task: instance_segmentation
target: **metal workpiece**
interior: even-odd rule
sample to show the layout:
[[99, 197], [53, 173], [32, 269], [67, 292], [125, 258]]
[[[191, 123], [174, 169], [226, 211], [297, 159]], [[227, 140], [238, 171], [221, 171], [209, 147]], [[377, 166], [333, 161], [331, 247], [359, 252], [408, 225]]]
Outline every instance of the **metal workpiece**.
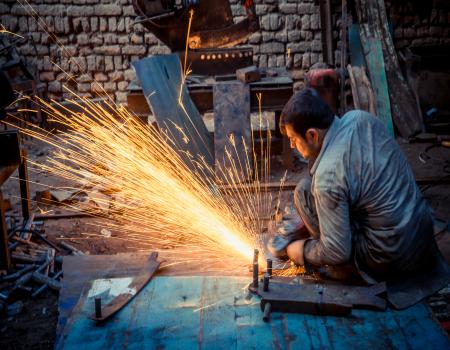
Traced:
[[145, 265], [138, 274], [138, 275], [134, 277], [128, 286], [129, 290], [124, 291], [110, 300], [106, 299], [102, 308], [101, 301], [97, 301], [97, 296], [95, 299], [95, 312], [88, 316], [90, 319], [98, 322], [107, 320], [114, 315], [132, 300], [149, 282], [152, 278], [154, 274], [158, 269], [161, 262], [157, 261], [158, 253], [152, 252], [145, 263]]
[[265, 316], [263, 318], [266, 323], [270, 318], [270, 312], [277, 312], [300, 313], [307, 314], [322, 315], [345, 316], [350, 314], [353, 308], [365, 309], [382, 310], [386, 310], [386, 300], [379, 296], [387, 291], [385, 283], [380, 283], [371, 287], [363, 286], [354, 286], [337, 284], [319, 283], [312, 283], [300, 278], [301, 282], [295, 284], [287, 283], [282, 279], [275, 277], [270, 278], [269, 272], [266, 272], [262, 284], [255, 286], [253, 285], [248, 289], [261, 298], [260, 307]]

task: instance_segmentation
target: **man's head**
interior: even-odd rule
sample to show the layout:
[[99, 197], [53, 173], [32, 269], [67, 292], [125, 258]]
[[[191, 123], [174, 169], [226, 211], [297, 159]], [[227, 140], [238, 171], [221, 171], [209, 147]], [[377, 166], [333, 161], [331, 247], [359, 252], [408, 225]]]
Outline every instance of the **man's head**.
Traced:
[[324, 137], [327, 131], [334, 119], [334, 115], [330, 108], [318, 95], [313, 89], [303, 89], [292, 96], [283, 109], [280, 120], [280, 128], [282, 133], [288, 136], [292, 148], [296, 148], [306, 160], [317, 157], [321, 149]]

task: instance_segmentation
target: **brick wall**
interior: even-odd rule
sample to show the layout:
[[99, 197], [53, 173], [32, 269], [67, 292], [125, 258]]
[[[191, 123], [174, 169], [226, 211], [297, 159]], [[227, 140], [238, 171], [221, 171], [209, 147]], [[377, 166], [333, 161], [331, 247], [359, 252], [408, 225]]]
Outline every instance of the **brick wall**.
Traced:
[[414, 46], [450, 45], [450, 3], [445, 4], [444, 0], [422, 1], [421, 2], [387, 1], [386, 5], [389, 10], [390, 15], [395, 31], [395, 44], [398, 49]]
[[[35, 66], [41, 81], [47, 84], [49, 97], [60, 99], [67, 95], [62, 88], [62, 83], [67, 84], [83, 95], [91, 96], [93, 92], [102, 94], [103, 90], [115, 97], [117, 102], [122, 103], [126, 101], [127, 84], [135, 77], [130, 65], [131, 61], [154, 54], [165, 54], [171, 52], [154, 35], [147, 33], [141, 25], [132, 25], [135, 14], [129, 0], [32, 0], [33, 8], [20, 6], [26, 0], [3, 0], [0, 4], [0, 21], [8, 30], [29, 36], [34, 44], [29, 43], [19, 47], [20, 53], [26, 57], [28, 63]], [[261, 67], [288, 66], [297, 82], [297, 88], [301, 86], [304, 72], [315, 63], [322, 61], [319, 9], [314, 0], [255, 0], [257, 13], [260, 18], [261, 30], [250, 37], [248, 43], [253, 47], [255, 64]], [[402, 6], [389, 6], [394, 22], [398, 27], [395, 32], [398, 46], [403, 47], [419, 40], [426, 42], [441, 40], [439, 36], [444, 36], [447, 43], [449, 39], [448, 25], [449, 21], [449, 12], [435, 10], [426, 23], [421, 18], [420, 22], [411, 14], [415, 9], [404, 10]], [[334, 29], [333, 36], [337, 43], [335, 55], [337, 63], [340, 59], [339, 25], [340, 25], [339, 0], [333, 0], [334, 13], [333, 17]], [[235, 19], [240, 20], [245, 14], [239, 0], [230, 0]], [[69, 80], [65, 71], [71, 75]]]

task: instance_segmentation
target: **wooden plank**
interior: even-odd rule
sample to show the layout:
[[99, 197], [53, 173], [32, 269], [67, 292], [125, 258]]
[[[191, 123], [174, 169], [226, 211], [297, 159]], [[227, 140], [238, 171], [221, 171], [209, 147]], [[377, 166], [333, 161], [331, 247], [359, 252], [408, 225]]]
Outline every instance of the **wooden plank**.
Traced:
[[385, 71], [382, 47], [379, 39], [371, 38], [365, 38], [365, 40], [361, 40], [363, 48], [366, 53], [366, 61], [371, 82], [376, 98], [377, 117], [381, 120], [390, 134], [394, 137], [394, 128], [391, 113], [391, 108], [387, 80]]
[[424, 126], [420, 109], [416, 108], [417, 102], [411, 89], [403, 75], [398, 59], [396, 50], [393, 41], [385, 6], [384, 0], [376, 0], [379, 19], [378, 22], [381, 26], [381, 40], [385, 62], [386, 71], [389, 87], [389, 91], [391, 103], [392, 113], [395, 124], [403, 137], [407, 138], [424, 131]]
[[349, 32], [348, 38], [349, 40], [350, 62], [353, 67], [357, 66], [358, 67], [365, 67], [365, 60], [362, 45], [361, 46], [360, 31], [359, 24], [355, 23], [348, 26]]
[[6, 223], [4, 206], [3, 195], [0, 186], [0, 270], [9, 270], [11, 266], [11, 257], [9, 248], [8, 233]]
[[253, 165], [252, 158], [252, 146], [250, 116], [250, 93], [248, 85], [235, 81], [229, 82], [217, 83], [214, 87], [213, 93], [214, 99], [214, 114], [215, 148], [216, 173], [219, 178], [229, 180], [224, 182], [231, 182], [230, 177], [225, 177], [227, 169], [236, 169], [239, 177], [237, 181], [244, 181], [252, 176]]
[[116, 315], [113, 322], [97, 325], [86, 317], [93, 307], [93, 300], [82, 297], [80, 311], [72, 315], [71, 321], [56, 348], [73, 349], [123, 348], [208, 349], [319, 349], [323, 348], [346, 349], [361, 348], [380, 349], [393, 348], [424, 349], [442, 349], [450, 347], [450, 340], [434, 319], [424, 304], [418, 304], [406, 310], [379, 312], [364, 310], [353, 310], [351, 317], [316, 316], [297, 314], [273, 313], [271, 323], [263, 323], [257, 297], [248, 297], [245, 288], [250, 278], [234, 277], [210, 277], [155, 277], [130, 304]]
[[320, 19], [322, 43], [322, 50], [324, 58], [324, 62], [330, 65], [334, 65], [334, 57], [333, 36], [333, 32], [331, 16], [331, 0], [319, 0], [320, 14]]
[[141, 83], [144, 94], [159, 127], [173, 141], [180, 156], [191, 169], [196, 169], [195, 163], [185, 154], [188, 153], [198, 160], [202, 157], [209, 166], [213, 166], [213, 142], [199, 113], [189, 96], [186, 86], [182, 84], [182, 77], [181, 64], [177, 54], [148, 57], [132, 63], [132, 64]]
[[341, 14], [342, 12], [341, 21], [341, 50], [340, 73], [341, 77], [340, 84], [340, 105], [341, 115], [344, 115], [347, 110], [347, 103], [345, 93], [345, 69], [347, 65], [347, 26], [348, 22], [347, 11], [347, 0], [341, 0]]
[[373, 92], [372, 87], [365, 72], [364, 67], [360, 67], [348, 65], [347, 70], [349, 74], [350, 79], [353, 98], [355, 108], [367, 111], [374, 115], [377, 115], [376, 110], [374, 93]]
[[[395, 49], [389, 29], [384, 0], [357, 0], [355, 4], [357, 14], [360, 25], [360, 35], [367, 66], [372, 83], [377, 99], [377, 108], [379, 116], [384, 120], [389, 131], [391, 131], [392, 117], [394, 118], [395, 124], [400, 133], [404, 138], [408, 138], [418, 133], [423, 131], [423, 123], [415, 108], [416, 104], [414, 97], [402, 74]], [[389, 114], [387, 114], [387, 106], [389, 106]], [[389, 105], [385, 103], [389, 101]], [[385, 106], [385, 108], [379, 108]]]

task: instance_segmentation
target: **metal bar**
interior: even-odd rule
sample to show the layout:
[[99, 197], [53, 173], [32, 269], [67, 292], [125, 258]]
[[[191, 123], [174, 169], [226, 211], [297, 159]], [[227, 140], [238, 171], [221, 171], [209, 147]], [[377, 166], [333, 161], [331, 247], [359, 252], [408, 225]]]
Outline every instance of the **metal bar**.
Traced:
[[19, 166], [19, 170], [20, 190], [21, 195], [22, 211], [24, 219], [27, 220], [30, 218], [31, 209], [30, 204], [30, 195], [28, 178], [27, 167], [27, 154], [26, 150], [22, 149], [21, 152], [21, 162]]
[[[248, 184], [226, 185], [219, 185], [218, 190], [224, 192], [243, 191], [250, 192], [257, 191], [261, 192], [270, 191], [290, 191], [294, 190], [297, 185], [297, 182], [288, 182], [284, 183], [281, 189], [281, 182], [271, 182], [267, 183], [259, 183], [261, 184], [253, 183]], [[450, 183], [450, 177], [445, 177], [433, 176], [431, 177], [416, 177], [416, 183], [419, 185], [435, 184], [439, 183], [442, 184], [446, 184]]]
[[37, 215], [35, 216], [35, 220], [43, 220], [41, 221], [48, 220], [69, 219], [75, 218], [94, 217], [108, 217], [99, 213], [100, 214], [96, 214], [81, 212], [79, 213], [58, 214], [41, 215]]
[[33, 233], [32, 234], [39, 238], [41, 240], [48, 245], [53, 248], [57, 251], [59, 252], [62, 250], [58, 247], [52, 242], [47, 239], [41, 234], [35, 231], [35, 230], [31, 232]]
[[[45, 284], [44, 284], [34, 292], [33, 292], [31, 296], [33, 299], [35, 298], [41, 293], [46, 290], [49, 286], [47, 283]], [[56, 280], [60, 277], [62, 276], [63, 272], [61, 269], [56, 275], [51, 278], [52, 280]]]
[[8, 243], [8, 233], [6, 225], [5, 214], [3, 203], [3, 196], [0, 188], [0, 270], [6, 270], [10, 269], [11, 265], [11, 260], [9, 248]]
[[341, 115], [343, 115], [346, 111], [345, 85], [345, 71], [347, 63], [347, 0], [342, 0], [342, 5], [341, 10], [342, 8], [341, 31], [341, 60], [340, 64], [341, 72], [340, 97], [340, 101]]
[[74, 255], [85, 255], [84, 252], [81, 251], [69, 244], [63, 241], [62, 241], [58, 244], [64, 248], [68, 250]]

